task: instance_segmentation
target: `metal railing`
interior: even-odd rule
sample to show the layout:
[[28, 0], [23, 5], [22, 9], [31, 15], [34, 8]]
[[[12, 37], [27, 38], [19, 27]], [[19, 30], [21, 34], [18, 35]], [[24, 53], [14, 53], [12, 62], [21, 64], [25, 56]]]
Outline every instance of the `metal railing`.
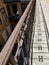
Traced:
[[0, 65], [6, 65], [6, 64], [11, 53], [16, 41], [21, 28], [23, 23], [24, 22], [26, 18], [30, 8], [32, 4], [33, 0], [31, 0], [28, 5], [25, 11], [19, 21], [11, 35], [3, 48], [0, 54]]

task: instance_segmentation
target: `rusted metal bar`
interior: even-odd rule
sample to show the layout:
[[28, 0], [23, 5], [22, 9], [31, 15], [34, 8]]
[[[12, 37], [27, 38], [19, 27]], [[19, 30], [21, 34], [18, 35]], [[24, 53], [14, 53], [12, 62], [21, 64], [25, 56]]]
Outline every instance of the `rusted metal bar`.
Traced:
[[11, 35], [5, 45], [0, 54], [0, 65], [6, 65], [6, 64], [11, 53], [15, 43], [19, 33], [23, 23], [25, 21], [25, 17], [26, 18], [29, 11], [31, 5], [33, 1], [34, 0], [31, 0], [26, 9], [18, 23]]

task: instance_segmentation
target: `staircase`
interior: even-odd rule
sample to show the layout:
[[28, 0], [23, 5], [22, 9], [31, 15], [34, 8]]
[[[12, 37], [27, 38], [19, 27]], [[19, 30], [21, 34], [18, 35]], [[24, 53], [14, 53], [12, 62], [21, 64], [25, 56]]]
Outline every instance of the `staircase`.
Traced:
[[46, 1], [42, 0], [44, 1], [40, 0], [31, 0], [28, 5], [25, 11], [18, 22], [18, 23], [12, 33], [8, 40], [1, 51], [0, 56], [0, 65], [49, 65], [49, 36], [48, 38], [49, 32], [49, 28], [47, 20], [47, 15], [49, 14], [45, 14], [44, 8], [43, 8], [45, 4], [42, 4]]

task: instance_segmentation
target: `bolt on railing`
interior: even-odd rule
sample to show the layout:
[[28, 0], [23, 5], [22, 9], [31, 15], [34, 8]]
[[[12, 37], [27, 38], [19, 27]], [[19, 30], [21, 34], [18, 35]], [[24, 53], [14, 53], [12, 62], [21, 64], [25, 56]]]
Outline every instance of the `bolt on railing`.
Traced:
[[30, 8], [32, 4], [33, 0], [31, 0], [28, 5], [25, 11], [19, 21], [11, 35], [3, 48], [0, 54], [0, 65], [6, 65], [6, 64], [11, 53], [14, 46], [19, 33], [23, 23], [24, 22], [26, 18]]

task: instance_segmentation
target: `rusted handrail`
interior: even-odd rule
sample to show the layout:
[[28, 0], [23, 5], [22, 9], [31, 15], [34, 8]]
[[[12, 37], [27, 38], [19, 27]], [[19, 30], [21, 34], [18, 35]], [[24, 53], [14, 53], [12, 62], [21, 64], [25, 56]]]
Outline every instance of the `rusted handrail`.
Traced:
[[28, 13], [30, 8], [33, 1], [34, 0], [31, 0], [28, 5], [26, 9], [18, 23], [11, 35], [7, 42], [6, 43], [0, 54], [0, 65], [6, 65], [7, 62], [13, 48], [17, 38], [21, 28], [23, 23], [24, 22], [26, 17]]

